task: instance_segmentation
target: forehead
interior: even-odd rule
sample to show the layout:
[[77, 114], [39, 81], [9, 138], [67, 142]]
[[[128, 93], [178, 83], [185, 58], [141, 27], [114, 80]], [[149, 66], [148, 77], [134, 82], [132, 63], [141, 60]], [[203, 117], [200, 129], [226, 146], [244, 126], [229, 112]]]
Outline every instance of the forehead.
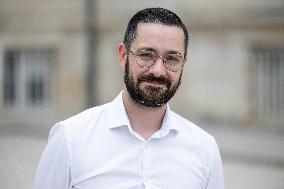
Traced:
[[135, 39], [133, 43], [133, 47], [139, 48], [148, 47], [156, 49], [158, 51], [177, 51], [183, 53], [184, 49], [184, 33], [182, 29], [180, 27], [174, 26], [165, 25], [157, 23], [139, 23], [137, 27], [137, 34]]

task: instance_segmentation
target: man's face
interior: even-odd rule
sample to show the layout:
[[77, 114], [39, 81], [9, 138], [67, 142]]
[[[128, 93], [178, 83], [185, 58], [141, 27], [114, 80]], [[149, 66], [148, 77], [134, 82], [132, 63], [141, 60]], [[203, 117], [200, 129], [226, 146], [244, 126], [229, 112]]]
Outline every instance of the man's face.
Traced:
[[[129, 53], [126, 60], [124, 80], [128, 92], [133, 101], [145, 107], [156, 108], [160, 107], [168, 102], [175, 94], [181, 82], [183, 64], [177, 72], [172, 72], [166, 69], [163, 64], [163, 60], [159, 58], [154, 65], [148, 68], [141, 68], [136, 62], [138, 57]], [[174, 26], [168, 26], [160, 24], [150, 23], [144, 23], [138, 25], [136, 38], [131, 46], [131, 51], [135, 52], [146, 49], [154, 52], [162, 56], [166, 55], [173, 52], [176, 52], [184, 55], [184, 35], [182, 29]]]

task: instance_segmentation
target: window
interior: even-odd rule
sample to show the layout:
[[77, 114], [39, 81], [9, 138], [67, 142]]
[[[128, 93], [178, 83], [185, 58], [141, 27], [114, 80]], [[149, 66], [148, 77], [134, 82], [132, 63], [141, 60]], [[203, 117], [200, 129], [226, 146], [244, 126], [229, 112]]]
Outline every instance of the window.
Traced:
[[253, 51], [253, 62], [254, 80], [253, 84], [255, 97], [254, 104], [255, 102], [255, 110], [257, 118], [264, 119], [270, 118], [273, 119], [283, 119], [284, 111], [284, 49], [257, 49]]
[[50, 50], [28, 49], [10, 49], [5, 52], [4, 57], [4, 102], [5, 106], [14, 107], [38, 107], [47, 106], [50, 102], [50, 92], [52, 64], [54, 62], [53, 57], [54, 53]]

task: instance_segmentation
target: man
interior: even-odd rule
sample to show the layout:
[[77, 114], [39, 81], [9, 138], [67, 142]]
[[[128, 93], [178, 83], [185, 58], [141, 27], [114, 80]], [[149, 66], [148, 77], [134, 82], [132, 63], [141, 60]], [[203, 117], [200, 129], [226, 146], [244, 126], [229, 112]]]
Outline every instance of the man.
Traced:
[[120, 65], [125, 71], [124, 79], [126, 88], [111, 102], [101, 106], [92, 108], [57, 124], [51, 130], [48, 144], [42, 156], [35, 179], [34, 189], [67, 189], [71, 188], [84, 189], [213, 189], [223, 189], [223, 175], [220, 154], [214, 138], [198, 127], [170, 110], [168, 102], [174, 95], [180, 85], [183, 68], [185, 63], [188, 43], [188, 34], [185, 26], [177, 15], [168, 10], [160, 8], [150, 8], [137, 12], [129, 22], [123, 43], [119, 44], [118, 51]]

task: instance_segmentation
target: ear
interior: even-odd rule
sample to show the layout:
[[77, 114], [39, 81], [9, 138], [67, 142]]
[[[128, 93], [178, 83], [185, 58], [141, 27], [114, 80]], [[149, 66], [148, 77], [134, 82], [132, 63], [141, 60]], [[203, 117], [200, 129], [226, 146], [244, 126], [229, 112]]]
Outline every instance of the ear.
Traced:
[[126, 48], [124, 43], [120, 43], [118, 47], [118, 54], [120, 67], [124, 70], [126, 62], [127, 56]]

